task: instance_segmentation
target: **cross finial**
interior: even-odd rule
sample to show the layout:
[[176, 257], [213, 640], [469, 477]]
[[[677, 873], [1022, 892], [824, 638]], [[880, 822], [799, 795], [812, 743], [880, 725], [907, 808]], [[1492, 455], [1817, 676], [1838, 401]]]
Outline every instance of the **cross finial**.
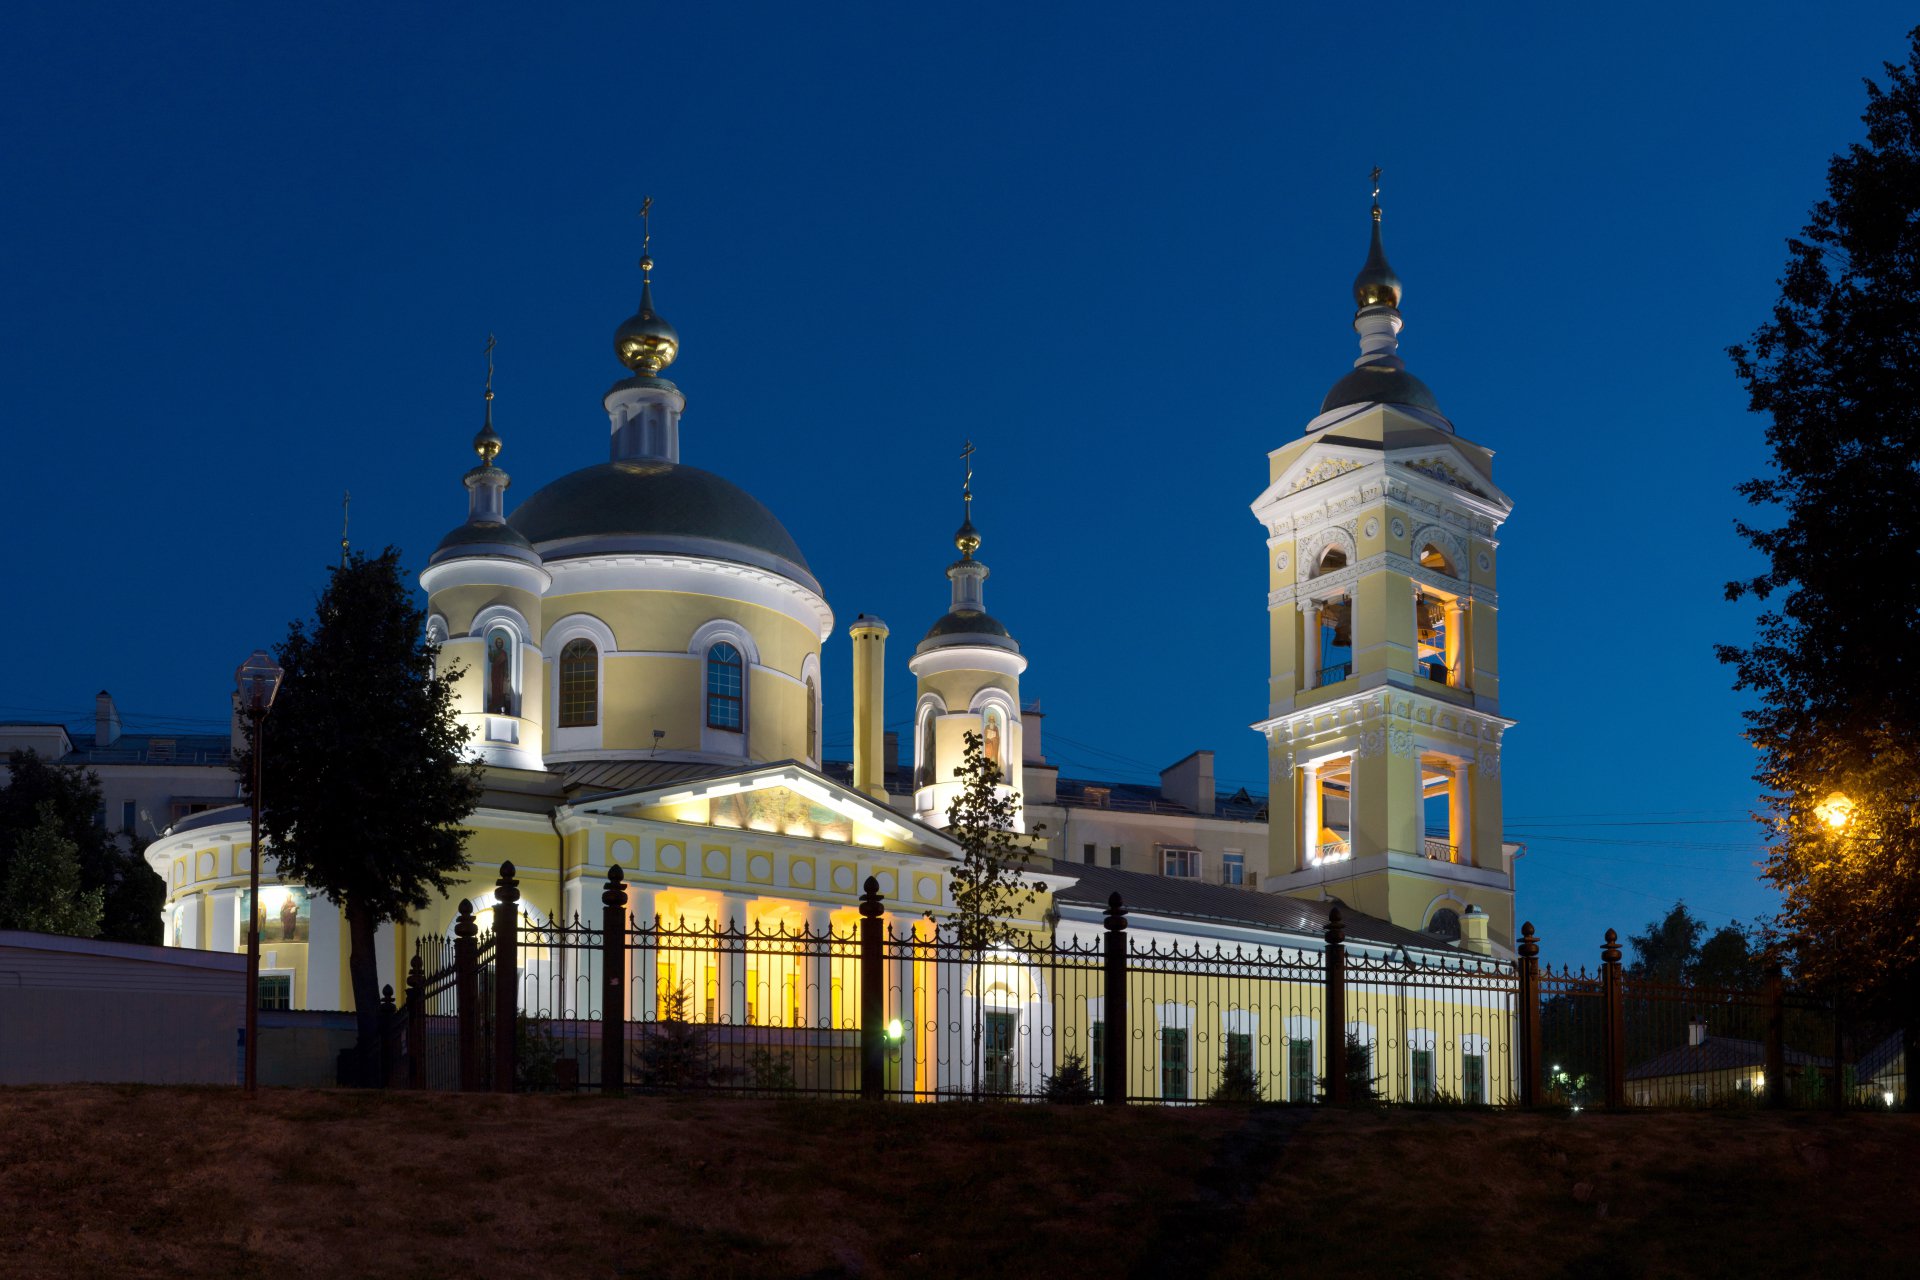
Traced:
[[1380, 183], [1382, 168], [1376, 165], [1371, 169], [1372, 199], [1377, 203], [1380, 191]]
[[490, 413], [490, 403], [493, 398], [492, 384], [494, 373], [494, 362], [493, 353], [497, 344], [497, 338], [491, 332], [484, 347], [487, 361], [487, 373], [485, 393], [485, 398], [489, 403], [489, 415]]
[[965, 468], [965, 473], [963, 481], [963, 505], [968, 520], [970, 521], [971, 485], [973, 470], [971, 457], [977, 451], [969, 438], [965, 443], [961, 455]]
[[348, 559], [350, 546], [348, 537], [351, 495], [349, 490], [343, 490], [343, 504], [342, 535], [340, 543], [341, 553], [341, 566], [345, 566]]
[[643, 282], [650, 282], [650, 272], [653, 264], [650, 255], [650, 213], [653, 202], [651, 195], [645, 197], [638, 213], [643, 223], [643, 249], [639, 264], [643, 272]]

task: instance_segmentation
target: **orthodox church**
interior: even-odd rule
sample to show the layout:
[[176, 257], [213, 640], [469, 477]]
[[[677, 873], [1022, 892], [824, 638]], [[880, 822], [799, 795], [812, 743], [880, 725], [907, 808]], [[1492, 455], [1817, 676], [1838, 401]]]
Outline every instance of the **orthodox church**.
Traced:
[[[634, 916], [723, 920], [765, 929], [851, 927], [861, 886], [872, 875], [897, 926], [950, 913], [957, 844], [944, 829], [967, 733], [980, 734], [1039, 854], [1035, 927], [1096, 929], [1108, 893], [1123, 893], [1137, 928], [1176, 939], [1316, 945], [1331, 904], [1343, 904], [1355, 943], [1511, 955], [1514, 938], [1513, 847], [1502, 840], [1496, 573], [1497, 533], [1512, 504], [1491, 479], [1491, 451], [1462, 437], [1400, 355], [1402, 284], [1386, 261], [1376, 200], [1370, 250], [1354, 288], [1359, 355], [1296, 437], [1275, 447], [1253, 513], [1262, 529], [1271, 652], [1269, 695], [1252, 726], [1269, 744], [1269, 796], [1216, 793], [1208, 752], [1164, 772], [1160, 790], [1061, 778], [1043, 755], [1038, 707], [1022, 699], [1028, 664], [1010, 624], [988, 613], [981, 534], [967, 518], [956, 535], [947, 609], [927, 625], [903, 663], [916, 693], [909, 762], [898, 763], [882, 714], [891, 628], [864, 614], [851, 620], [854, 733], [851, 765], [822, 760], [822, 649], [836, 618], [801, 548], [761, 500], [680, 456], [684, 394], [668, 377], [681, 337], [655, 307], [647, 256], [638, 309], [613, 332], [622, 375], [604, 394], [608, 454], [512, 503], [490, 401], [465, 479], [466, 518], [441, 541], [420, 576], [441, 661], [458, 667], [457, 710], [487, 771], [484, 800], [470, 818], [469, 880], [411, 924], [381, 930], [380, 979], [398, 986], [419, 935], [449, 933], [459, 897], [487, 910], [501, 864], [514, 863], [528, 920], [593, 918], [609, 867], [623, 869]], [[167, 886], [167, 942], [217, 950], [244, 950], [249, 834], [244, 808], [184, 816], [146, 851]], [[351, 1002], [342, 916], [332, 904], [274, 876], [270, 849], [261, 899], [263, 1001], [288, 1008], [339, 1009]], [[768, 992], [713, 1015], [794, 1025], [815, 1017], [814, 994]]]

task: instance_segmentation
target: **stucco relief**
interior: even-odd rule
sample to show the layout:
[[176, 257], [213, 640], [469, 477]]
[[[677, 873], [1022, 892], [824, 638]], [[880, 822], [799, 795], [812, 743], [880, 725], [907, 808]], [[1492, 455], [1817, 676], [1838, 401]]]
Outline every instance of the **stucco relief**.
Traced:
[[1465, 544], [1456, 534], [1436, 524], [1429, 524], [1418, 529], [1414, 535], [1411, 545], [1416, 555], [1429, 544], [1442, 552], [1452, 568], [1452, 576], [1457, 576], [1467, 563]]
[[1393, 729], [1388, 734], [1389, 749], [1395, 757], [1406, 758], [1414, 755], [1414, 734], [1408, 729]]
[[1336, 458], [1323, 458], [1298, 475], [1289, 487], [1289, 494], [1335, 478], [1350, 471], [1358, 469], [1365, 464], [1357, 460]]
[[1436, 457], [1402, 464], [1409, 470], [1478, 496], [1485, 497], [1485, 492], [1444, 458]]
[[1478, 752], [1477, 765], [1481, 776], [1490, 779], [1497, 779], [1500, 775], [1501, 769], [1500, 760], [1501, 754], [1498, 746], [1485, 746]]
[[1385, 746], [1385, 731], [1374, 729], [1360, 735], [1356, 743], [1355, 756], [1365, 759], [1379, 756]]

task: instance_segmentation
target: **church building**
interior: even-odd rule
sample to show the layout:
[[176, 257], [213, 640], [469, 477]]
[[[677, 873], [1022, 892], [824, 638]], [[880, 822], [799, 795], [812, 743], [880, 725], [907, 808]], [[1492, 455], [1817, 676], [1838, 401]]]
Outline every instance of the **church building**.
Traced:
[[[1216, 792], [1210, 752], [1198, 752], [1163, 772], [1161, 788], [1060, 777], [1043, 753], [1038, 709], [1021, 683], [1045, 685], [1017, 642], [1019, 620], [989, 613], [983, 540], [968, 508], [946, 566], [947, 610], [900, 634], [866, 614], [851, 619], [854, 745], [851, 764], [822, 760], [823, 648], [837, 620], [804, 554], [770, 508], [729, 480], [682, 461], [684, 394], [668, 377], [681, 337], [655, 308], [647, 256], [638, 308], [613, 333], [622, 374], [604, 393], [607, 455], [513, 502], [491, 401], [465, 477], [466, 517], [440, 542], [420, 575], [441, 662], [458, 666], [457, 711], [487, 772], [484, 799], [471, 817], [467, 881], [411, 924], [380, 931], [380, 980], [399, 985], [420, 935], [450, 933], [458, 899], [471, 897], [486, 929], [493, 879], [512, 861], [528, 921], [594, 917], [609, 867], [623, 870], [634, 917], [726, 921], [767, 930], [851, 928], [862, 883], [874, 876], [897, 931], [950, 913], [957, 844], [945, 830], [968, 733], [997, 761], [1044, 891], [1029, 913], [1034, 929], [1095, 930], [1108, 893], [1120, 891], [1151, 936], [1314, 947], [1330, 907], [1342, 904], [1356, 945], [1512, 955], [1514, 847], [1503, 841], [1496, 577], [1497, 533], [1512, 504], [1491, 479], [1491, 451], [1463, 438], [1399, 355], [1401, 284], [1386, 261], [1375, 203], [1370, 254], [1354, 288], [1360, 355], [1297, 436], [1275, 447], [1253, 513], [1262, 528], [1272, 658], [1267, 706], [1247, 709], [1269, 749], [1269, 795]], [[245, 949], [248, 813], [233, 806], [182, 818], [146, 851], [165, 883], [168, 943], [223, 951]], [[263, 999], [288, 1008], [341, 1009], [351, 1003], [343, 922], [334, 905], [274, 876], [270, 849], [261, 899]], [[807, 1026], [841, 995], [765, 976], [696, 982], [694, 1008], [719, 1019]], [[913, 680], [909, 759], [897, 762], [882, 717], [887, 679]]]

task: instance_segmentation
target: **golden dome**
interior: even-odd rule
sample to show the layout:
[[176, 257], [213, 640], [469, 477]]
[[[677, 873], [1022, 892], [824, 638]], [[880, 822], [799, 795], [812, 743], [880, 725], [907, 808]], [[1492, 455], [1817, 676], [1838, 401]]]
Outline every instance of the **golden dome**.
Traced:
[[1386, 260], [1381, 237], [1381, 207], [1376, 203], [1372, 208], [1372, 233], [1368, 257], [1353, 285], [1353, 295], [1357, 306], [1362, 309], [1378, 306], [1398, 307], [1403, 295], [1402, 283]]
[[[677, 331], [653, 310], [649, 282], [645, 282], [638, 311], [617, 327], [614, 344], [617, 356], [625, 367], [641, 376], [656, 376], [676, 359], [679, 343]], [[651, 269], [651, 258], [642, 260], [643, 269]]]
[[981, 544], [981, 537], [968, 518], [955, 534], [955, 545], [962, 553], [964, 557], [970, 559]]

